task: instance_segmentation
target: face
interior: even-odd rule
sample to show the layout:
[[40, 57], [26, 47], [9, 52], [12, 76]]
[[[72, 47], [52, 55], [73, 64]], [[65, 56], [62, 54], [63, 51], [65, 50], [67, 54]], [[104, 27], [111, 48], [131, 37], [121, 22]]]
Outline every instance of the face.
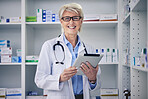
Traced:
[[[66, 20], [66, 22], [62, 19], [60, 19], [60, 21], [64, 30], [65, 34], [66, 36], [66, 34], [73, 35], [77, 35], [78, 32], [82, 24], [82, 18], [79, 20], [75, 21], [74, 22], [71, 18], [70, 21], [67, 22]], [[63, 17], [69, 16], [70, 17], [76, 16], [80, 16], [80, 15], [74, 12], [66, 11], [65, 10], [62, 16]]]

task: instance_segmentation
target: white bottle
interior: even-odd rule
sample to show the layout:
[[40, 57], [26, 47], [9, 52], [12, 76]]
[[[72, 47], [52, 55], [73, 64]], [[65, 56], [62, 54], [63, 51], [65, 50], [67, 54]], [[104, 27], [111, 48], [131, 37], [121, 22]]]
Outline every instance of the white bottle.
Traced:
[[111, 63], [112, 61], [111, 62], [112, 58], [111, 56], [111, 52], [110, 48], [107, 48], [107, 53], [106, 57], [107, 59], [107, 63]]

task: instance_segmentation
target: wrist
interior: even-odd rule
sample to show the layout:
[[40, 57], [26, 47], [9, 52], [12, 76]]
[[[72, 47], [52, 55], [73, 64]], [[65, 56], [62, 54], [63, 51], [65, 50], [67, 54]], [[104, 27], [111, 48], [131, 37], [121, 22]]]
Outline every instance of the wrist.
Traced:
[[91, 84], [95, 84], [96, 82], [96, 80], [89, 80], [89, 81]]

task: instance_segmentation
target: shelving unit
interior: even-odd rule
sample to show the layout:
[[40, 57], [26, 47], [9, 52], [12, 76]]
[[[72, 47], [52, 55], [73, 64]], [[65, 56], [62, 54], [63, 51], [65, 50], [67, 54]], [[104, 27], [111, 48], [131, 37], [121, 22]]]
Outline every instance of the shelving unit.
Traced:
[[[15, 53], [16, 49], [22, 49], [22, 63], [0, 63], [0, 70], [3, 70], [3, 72], [0, 72], [0, 79], [4, 80], [5, 84], [0, 83], [0, 88], [13, 88], [17, 87], [22, 89], [22, 99], [25, 99], [27, 95], [28, 91], [34, 91], [38, 92], [39, 95], [43, 95], [43, 90], [38, 88], [37, 87], [34, 82], [34, 77], [36, 70], [37, 63], [26, 63], [24, 58], [28, 55], [39, 55], [42, 44], [47, 40], [51, 39], [58, 36], [61, 32], [61, 27], [59, 22], [46, 23], [42, 22], [41, 23], [35, 22], [25, 22], [25, 17], [28, 16], [35, 16], [36, 10], [37, 9], [39, 8], [44, 9], [49, 9], [53, 11], [53, 12], [57, 14], [60, 7], [65, 4], [67, 3], [74, 2], [81, 4], [84, 11], [84, 14], [118, 14], [118, 21], [108, 21], [88, 22], [84, 22], [82, 28], [83, 28], [81, 33], [79, 34], [81, 38], [84, 42], [94, 46], [94, 48], [115, 48], [119, 49], [119, 62], [115, 63], [101, 63], [100, 65], [102, 72], [101, 76], [102, 84], [102, 88], [118, 88], [119, 90], [119, 99], [121, 99], [122, 95], [121, 88], [121, 74], [120, 76], [121, 70], [121, 62], [120, 58], [121, 42], [121, 36], [120, 15], [120, 10], [118, 9], [121, 5], [120, 0], [85, 0], [1, 0], [0, 3], [0, 9], [4, 9], [5, 10], [0, 10], [0, 14], [3, 16], [8, 17], [13, 17], [15, 16], [20, 17], [21, 15], [21, 23], [0, 23], [0, 39], [9, 39], [11, 42], [11, 46], [13, 49], [13, 55]], [[13, 79], [11, 78], [15, 78], [16, 83], [14, 82], [9, 82], [9, 79]], [[11, 74], [6, 74], [11, 71], [11, 69], [14, 74], [15, 75], [8, 76]], [[7, 81], [3, 78], [8, 78]], [[8, 9], [6, 5], [10, 7]], [[129, 15], [127, 19], [128, 20], [130, 19], [128, 19], [130, 15]], [[94, 5], [94, 7], [91, 6]]]
[[[148, 19], [147, 15], [148, 16], [147, 12], [148, 10], [148, 1], [146, 0], [131, 0], [130, 4], [131, 8], [131, 9], [128, 15], [123, 17], [122, 19], [124, 19], [122, 22], [122, 38], [123, 36], [122, 43], [122, 48], [123, 52], [126, 48], [130, 49], [130, 57], [129, 62], [130, 60], [130, 66], [126, 67], [128, 66], [122, 65], [122, 72], [122, 90], [123, 92], [125, 88], [131, 91], [131, 99], [147, 99], [148, 97], [147, 92], [148, 94], [148, 71], [147, 69], [142, 67], [134, 66], [133, 57], [138, 56], [140, 56], [142, 47], [143, 48], [147, 48], [148, 38], [147, 33]], [[125, 55], [122, 55], [122, 59], [123, 57]], [[124, 1], [127, 2], [129, 1]]]

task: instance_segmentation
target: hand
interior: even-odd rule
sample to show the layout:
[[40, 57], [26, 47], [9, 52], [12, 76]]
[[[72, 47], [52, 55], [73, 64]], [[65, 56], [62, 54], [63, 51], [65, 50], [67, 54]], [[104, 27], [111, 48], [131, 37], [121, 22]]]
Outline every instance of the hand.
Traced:
[[71, 67], [73, 66], [70, 67], [65, 69], [61, 75], [60, 76], [60, 80], [58, 81], [63, 82], [68, 80], [77, 73], [77, 71], [76, 67]]
[[89, 81], [96, 81], [96, 77], [98, 70], [98, 66], [99, 68], [98, 64], [96, 68], [92, 67], [92, 65], [88, 62], [85, 63], [87, 64], [82, 63], [81, 66], [81, 68], [80, 68], [83, 73], [87, 76]]

